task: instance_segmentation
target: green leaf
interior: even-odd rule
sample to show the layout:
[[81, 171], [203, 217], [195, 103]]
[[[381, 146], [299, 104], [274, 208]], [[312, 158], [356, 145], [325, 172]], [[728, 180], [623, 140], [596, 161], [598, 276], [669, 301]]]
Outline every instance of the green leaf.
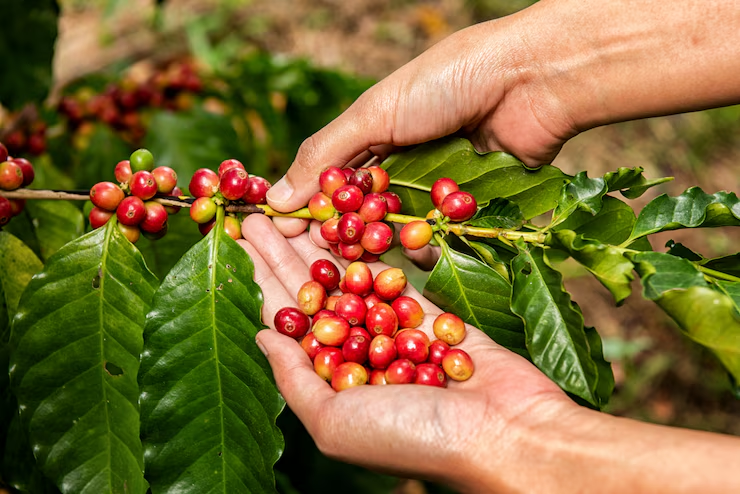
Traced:
[[22, 297], [12, 330], [11, 382], [21, 410], [21, 418], [40, 468], [65, 493], [96, 492], [144, 493], [147, 489], [143, 474], [143, 452], [139, 436], [138, 388], [137, 377], [145, 316], [157, 284], [138, 251], [120, 233], [114, 221], [68, 244], [51, 257], [43, 271], [32, 279]]
[[466, 322], [482, 330], [497, 343], [518, 353], [526, 356], [524, 335], [521, 321], [510, 311], [510, 300], [511, 286], [508, 280], [486, 264], [474, 258], [451, 249], [446, 242], [441, 241], [441, 256], [430, 275], [423, 292], [427, 298], [444, 310], [455, 313]]
[[631, 256], [636, 270], [640, 276], [643, 287], [643, 297], [655, 301], [667, 291], [675, 289], [687, 289], [691, 287], [704, 287], [709, 286], [703, 275], [692, 262], [666, 253], [654, 252], [644, 252]]
[[607, 191], [607, 186], [606, 181], [602, 178], [589, 179], [586, 172], [584, 171], [579, 173], [563, 186], [556, 206], [552, 216], [551, 226], [557, 225], [577, 210], [581, 210], [594, 215], [600, 211], [602, 206], [602, 199]]
[[478, 242], [469, 240], [464, 237], [461, 237], [480, 259], [493, 269], [506, 280], [509, 280], [509, 272], [507, 264], [502, 261], [498, 252], [491, 246], [482, 242]]
[[615, 381], [613, 371], [611, 367], [611, 363], [604, 358], [603, 343], [601, 337], [595, 328], [586, 326], [585, 331], [589, 346], [591, 358], [596, 364], [598, 372], [598, 381], [596, 387], [596, 392], [597, 396], [610, 397], [614, 391]]
[[512, 262], [513, 284], [511, 310], [521, 317], [524, 323], [528, 351], [537, 367], [566, 391], [599, 408], [607, 403], [610, 395], [603, 395], [604, 385], [600, 386], [600, 376], [599, 367], [593, 357], [580, 309], [572, 301], [562, 282], [562, 275], [551, 267], [545, 259], [541, 248], [531, 250], [521, 243], [517, 243], [520, 253]]
[[574, 259], [588, 269], [614, 296], [616, 304], [620, 305], [631, 293], [631, 283], [634, 278], [632, 273], [633, 265], [623, 254], [621, 250], [611, 245], [602, 243], [597, 240], [588, 239], [571, 230], [561, 230], [548, 235], [546, 243], [550, 246], [567, 251]]
[[738, 313], [740, 313], [740, 282], [729, 282], [720, 280], [715, 282], [720, 291], [729, 297], [733, 302]]
[[0, 286], [4, 295], [4, 301], [8, 316], [8, 320], [12, 320], [16, 313], [21, 296], [33, 275], [41, 271], [43, 265], [33, 252], [20, 240], [7, 232], [0, 231]]
[[44, 260], [46, 260], [64, 245], [81, 236], [84, 232], [85, 221], [82, 213], [79, 208], [67, 201], [35, 201], [27, 201], [23, 213], [14, 219], [9, 225], [8, 230], [20, 238]]
[[644, 192], [653, 187], [673, 180], [673, 177], [667, 177], [650, 180], [647, 180], [641, 173], [645, 170], [641, 167], [635, 167], [631, 168], [621, 167], [613, 172], [607, 172], [603, 177], [607, 184], [608, 192], [620, 190], [623, 196], [630, 199], [634, 199], [641, 196]]
[[119, 161], [130, 158], [131, 147], [114, 131], [107, 125], [100, 123], [94, 126], [90, 135], [87, 146], [80, 152], [75, 162], [75, 166], [72, 174], [77, 187], [91, 187], [96, 183], [103, 181], [115, 181], [113, 170]]
[[521, 227], [524, 222], [523, 216], [518, 206], [509, 200], [502, 198], [495, 198], [486, 206], [480, 209], [473, 218], [465, 223], [471, 226], [487, 228], [496, 228], [517, 229]]
[[[21, 2], [13, 0], [0, 0], [0, 11], [3, 19], [13, 21], [3, 23], [3, 33], [0, 39], [0, 66], [6, 69], [0, 89], [0, 104], [12, 110], [18, 110], [25, 104], [31, 102], [40, 102], [46, 98], [52, 83], [52, 62], [57, 34], [57, 22], [59, 15], [59, 6], [55, 0], [28, 0]], [[12, 66], [12, 76], [7, 72]]]
[[469, 141], [461, 138], [444, 138], [391, 155], [382, 165], [389, 174], [393, 191], [399, 194], [403, 202], [403, 211], [407, 214], [423, 216], [433, 208], [429, 195], [433, 182], [442, 177], [449, 177], [457, 182], [461, 189], [473, 193], [480, 207], [497, 198], [507, 198], [518, 205], [526, 220], [550, 210], [556, 205], [560, 190], [568, 176], [555, 167], [547, 165], [537, 170], [529, 170], [513, 156], [500, 152], [481, 154], [477, 152]]
[[142, 236], [137, 243], [137, 247], [141, 252], [150, 268], [159, 279], [163, 279], [186, 252], [194, 245], [204, 237], [199, 231], [197, 224], [190, 218], [187, 208], [174, 215], [170, 215], [168, 219], [168, 232], [162, 239], [152, 241]]
[[31, 447], [17, 411], [15, 400], [12, 400], [13, 413], [8, 425], [8, 432], [4, 455], [0, 472], [3, 481], [20, 492], [32, 494], [55, 494], [59, 492], [55, 485], [40, 471], [36, 464]]
[[656, 232], [687, 228], [729, 226], [740, 226], [740, 201], [734, 193], [720, 192], [713, 194], [707, 194], [697, 187], [693, 187], [676, 197], [671, 197], [664, 194], [655, 198], [642, 209], [636, 221], [630, 236], [630, 241]]
[[154, 298], [153, 307], [147, 318], [140, 380], [141, 386], [142, 434], [145, 450], [147, 478], [154, 492], [203, 493], [275, 492], [274, 464], [282, 452], [283, 438], [274, 421], [285, 405], [275, 386], [269, 364], [254, 342], [255, 334], [264, 327], [261, 321], [262, 293], [253, 279], [253, 265], [246, 252], [223, 231], [221, 211], [220, 218], [216, 227], [181, 259], [165, 279]]

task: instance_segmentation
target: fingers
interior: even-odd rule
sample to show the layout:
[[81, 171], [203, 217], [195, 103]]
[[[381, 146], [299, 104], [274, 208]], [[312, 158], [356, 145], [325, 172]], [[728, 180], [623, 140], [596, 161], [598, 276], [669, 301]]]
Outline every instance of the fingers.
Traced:
[[305, 219], [295, 218], [289, 218], [275, 217], [273, 220], [274, 225], [284, 237], [289, 238], [299, 235], [305, 230], [309, 223], [309, 221]]
[[404, 249], [404, 253], [416, 266], [425, 271], [431, 271], [439, 259], [441, 250], [440, 247], [428, 245], [416, 250]]

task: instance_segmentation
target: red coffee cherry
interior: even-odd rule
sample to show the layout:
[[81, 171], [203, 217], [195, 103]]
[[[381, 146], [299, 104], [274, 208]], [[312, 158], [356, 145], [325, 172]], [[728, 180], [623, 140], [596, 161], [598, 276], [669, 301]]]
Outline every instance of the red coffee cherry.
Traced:
[[373, 181], [372, 174], [367, 169], [361, 168], [355, 171], [349, 179], [349, 184], [357, 186], [361, 190], [363, 194], [369, 194], [372, 190]]
[[0, 164], [0, 189], [3, 190], [10, 191], [20, 188], [23, 182], [23, 173], [21, 167], [13, 161], [5, 161]]
[[340, 241], [337, 230], [339, 219], [337, 218], [330, 218], [323, 222], [320, 229], [321, 236], [328, 242], [331, 244], [335, 244]]
[[391, 305], [398, 318], [400, 328], [416, 328], [422, 324], [424, 317], [424, 313], [422, 308], [418, 301], [410, 297], [404, 296], [400, 296], [391, 302]]
[[424, 363], [417, 365], [415, 378], [413, 384], [429, 385], [443, 388], [447, 387], [447, 376], [441, 367], [432, 363]]
[[443, 313], [436, 318], [433, 324], [433, 332], [438, 339], [443, 341], [452, 346], [456, 345], [463, 341], [466, 335], [466, 329], [464, 321], [459, 317], [452, 313]]
[[[165, 206], [166, 211], [170, 215], [177, 214], [180, 210], [181, 208], [177, 206]], [[174, 187], [174, 188], [170, 193], [171, 196], [178, 197], [183, 195], [181, 189], [178, 187]]]
[[319, 180], [319, 184], [323, 193], [329, 197], [332, 197], [333, 193], [339, 188], [347, 184], [347, 179], [342, 169], [335, 167], [330, 167], [320, 173]]
[[373, 179], [372, 192], [375, 193], [381, 193], [386, 191], [390, 183], [390, 179], [388, 174], [385, 170], [378, 166], [371, 166], [366, 169], [371, 173]]
[[372, 338], [368, 332], [363, 328], [359, 326], [355, 326], [350, 328], [350, 337], [355, 336], [361, 336], [365, 337], [368, 341], [368, 343], [373, 340], [372, 339]]
[[401, 199], [398, 195], [391, 191], [387, 191], [380, 194], [386, 199], [387, 209], [387, 213], [397, 214], [401, 213], [402, 205]]
[[464, 381], [470, 378], [474, 372], [474, 364], [468, 353], [462, 350], [453, 348], [449, 350], [442, 360], [442, 366], [446, 374], [452, 379], [458, 381]]
[[157, 183], [152, 173], [148, 171], [143, 170], [134, 173], [129, 182], [130, 189], [132, 194], [145, 201], [152, 198], [157, 192]]
[[385, 379], [385, 369], [371, 369], [369, 376], [368, 384], [373, 385], [386, 385], [387, 383]]
[[129, 160], [123, 160], [118, 162], [114, 170], [114, 174], [117, 181], [122, 184], [127, 184], [132, 176], [133, 174], [130, 164]]
[[353, 336], [349, 336], [342, 346], [342, 352], [344, 360], [363, 364], [367, 361], [370, 344], [371, 340], [361, 335], [357, 335]]
[[365, 251], [374, 255], [379, 255], [387, 251], [391, 245], [393, 237], [393, 231], [387, 223], [379, 222], [374, 222], [366, 225], [362, 236], [360, 242]]
[[387, 212], [387, 204], [385, 199], [381, 194], [375, 193], [370, 193], [365, 196], [361, 206], [357, 212], [365, 223], [369, 223], [383, 220]]
[[164, 166], [157, 167], [151, 172], [157, 184], [157, 191], [162, 194], [168, 195], [173, 191], [177, 184], [177, 174], [171, 167]]
[[119, 222], [117, 226], [119, 230], [127, 239], [132, 244], [137, 242], [141, 234], [140, 229], [136, 226], [126, 225]]
[[328, 291], [336, 289], [339, 285], [340, 275], [338, 268], [334, 263], [326, 259], [318, 259], [311, 264], [310, 268], [310, 272], [312, 279], [318, 282]]
[[347, 167], [349, 168], [344, 168], [341, 170], [345, 176], [345, 177], [349, 184], [349, 180], [354, 173], [355, 170], [352, 168]]
[[365, 322], [367, 330], [372, 336], [385, 335], [392, 337], [396, 332], [398, 328], [398, 319], [391, 306], [385, 303], [378, 303], [369, 308], [366, 315]]
[[435, 208], [439, 209], [444, 199], [451, 193], [459, 191], [459, 185], [452, 179], [444, 177], [434, 182], [430, 191], [431, 200]]
[[146, 215], [144, 221], [139, 226], [142, 231], [149, 233], [156, 233], [161, 231], [167, 223], [168, 215], [163, 205], [153, 201], [145, 201]]
[[336, 303], [339, 298], [339, 296], [338, 295], [328, 296], [325, 309], [327, 310], [334, 311], [335, 307], [336, 307]]
[[[35, 177], [35, 171], [33, 166], [27, 159], [23, 158], [13, 158], [11, 161], [18, 165], [21, 169], [23, 176], [23, 181], [21, 185], [22, 187], [26, 187], [32, 183]], [[34, 153], [38, 155], [43, 153]]]
[[239, 160], [235, 159], [228, 159], [221, 162], [218, 169], [218, 176], [221, 177], [227, 171], [233, 168], [237, 168], [245, 170], [244, 165]]
[[142, 231], [141, 234], [146, 238], [152, 241], [156, 241], [164, 237], [168, 230], [168, 223], [165, 223], [162, 229], [158, 231], [153, 233], [147, 232]]
[[110, 211], [115, 211], [118, 206], [125, 197], [124, 193], [119, 186], [111, 182], [101, 182], [94, 185], [90, 190], [90, 198], [93, 204], [99, 208]]
[[412, 250], [417, 250], [427, 245], [430, 241], [433, 235], [433, 228], [425, 221], [417, 220], [404, 225], [399, 235], [401, 243], [405, 248]]
[[211, 220], [205, 223], [199, 224], [198, 225], [199, 232], [204, 236], [206, 236], [212, 230], [215, 225], [216, 219], [214, 216]]
[[395, 299], [401, 295], [407, 284], [407, 279], [402, 269], [398, 268], [389, 268], [377, 274], [374, 283], [374, 291], [381, 299], [390, 301]]
[[445, 198], [439, 208], [440, 212], [445, 216], [449, 217], [451, 221], [459, 222], [468, 220], [474, 216], [477, 211], [477, 203], [472, 194], [464, 191], [458, 191], [450, 194]]
[[435, 340], [430, 343], [429, 349], [429, 353], [428, 362], [441, 366], [444, 356], [449, 352], [450, 348], [448, 344], [441, 340]]
[[195, 171], [189, 184], [188, 189], [191, 195], [197, 198], [200, 197], [213, 197], [219, 189], [219, 178], [215, 171], [206, 168], [202, 168]]
[[342, 214], [337, 226], [337, 232], [341, 242], [348, 244], [355, 244], [360, 242], [365, 229], [365, 225], [359, 214], [352, 212]]
[[6, 198], [0, 195], [0, 226], [6, 225], [10, 220], [13, 216], [10, 201]]
[[324, 380], [331, 382], [335, 370], [340, 364], [344, 362], [341, 350], [339, 348], [329, 347], [325, 347], [320, 350], [315, 357], [313, 362], [315, 372]]
[[309, 200], [308, 207], [311, 216], [315, 219], [322, 222], [330, 219], [336, 214], [336, 210], [333, 205], [330, 197], [322, 192], [318, 192]]
[[228, 200], [237, 200], [242, 198], [246, 192], [249, 186], [249, 177], [247, 173], [244, 169], [237, 167], [233, 167], [223, 172], [220, 178], [219, 189], [224, 198]]
[[398, 358], [404, 359], [408, 359], [417, 364], [425, 362], [429, 355], [429, 347], [430, 343], [429, 339], [425, 333], [417, 329], [404, 329], [396, 334], [395, 338], [395, 343], [398, 354]]
[[[326, 309], [322, 309], [316, 313], [313, 317], [313, 321], [314, 323], [322, 318], [332, 316], [336, 316], [336, 313], [332, 310]], [[328, 296], [327, 299], [328, 301]]]
[[242, 198], [243, 201], [249, 204], [266, 204], [266, 193], [272, 187], [269, 181], [262, 177], [256, 176], [250, 176], [249, 185], [247, 191]]
[[358, 295], [351, 293], [345, 293], [337, 299], [334, 310], [336, 314], [348, 322], [352, 326], [364, 325], [366, 316], [367, 308], [363, 298]]
[[368, 358], [371, 366], [376, 369], [385, 369], [397, 358], [397, 352], [394, 340], [390, 336], [384, 335], [378, 335], [373, 338], [370, 344]]
[[344, 278], [345, 286], [349, 292], [362, 296], [366, 295], [373, 289], [373, 278], [371, 270], [365, 262], [357, 261], [352, 263], [346, 268], [346, 272]]
[[312, 280], [304, 283], [299, 290], [297, 296], [297, 302], [300, 309], [307, 315], [313, 315], [323, 309], [325, 305], [327, 297], [326, 291], [322, 284], [316, 281]]
[[313, 326], [312, 331], [318, 341], [323, 344], [328, 346], [339, 347], [346, 341], [349, 336], [350, 326], [346, 320], [338, 316], [328, 316], [315, 321]]
[[6, 161], [9, 155], [8, 152], [7, 148], [1, 141], [0, 143], [0, 162], [2, 162]]
[[311, 324], [309, 317], [298, 309], [293, 307], [283, 307], [274, 315], [274, 325], [277, 331], [294, 339], [298, 339], [307, 334]]
[[367, 263], [373, 263], [378, 261], [380, 257], [380, 254], [373, 254], [369, 252], [365, 251], [360, 257], [360, 260]]
[[[364, 254], [364, 249], [360, 243], [350, 244], [340, 242], [337, 246], [337, 253], [346, 260], [351, 261], [355, 261], [359, 259]], [[334, 245], [330, 244], [330, 249]]]
[[306, 334], [303, 338], [300, 343], [302, 348], [306, 352], [309, 357], [312, 362], [320, 350], [324, 348], [322, 344], [316, 340], [315, 335], [311, 332]]
[[236, 217], [230, 216], [224, 216], [224, 230], [232, 239], [237, 240], [242, 238], [241, 227], [241, 223]]
[[190, 215], [194, 222], [201, 224], [207, 223], [215, 217], [217, 211], [217, 207], [214, 201], [209, 197], [198, 197], [192, 204], [190, 210]]
[[108, 221], [115, 213], [112, 211], [105, 210], [96, 206], [92, 208], [89, 214], [89, 221], [92, 228], [95, 229], [99, 228], [107, 223]]
[[332, 203], [338, 212], [343, 213], [355, 212], [360, 208], [364, 200], [364, 196], [361, 190], [357, 186], [351, 185], [345, 185], [335, 190], [332, 196]]
[[9, 199], [11, 210], [12, 216], [16, 216], [20, 214], [23, 210], [25, 206], [25, 200], [23, 199]]
[[116, 215], [119, 223], [128, 226], [137, 226], [146, 218], [146, 208], [143, 201], [139, 198], [135, 196], [128, 196], [121, 201], [116, 210]]
[[353, 362], [344, 362], [335, 368], [331, 381], [331, 385], [334, 390], [338, 392], [350, 388], [366, 384], [368, 380], [368, 374], [366, 369], [360, 364]]
[[372, 293], [363, 298], [364, 299], [368, 310], [378, 303], [383, 303], [383, 302], [376, 294]]
[[416, 371], [416, 367], [414, 363], [408, 359], [403, 358], [393, 361], [386, 370], [385, 375], [387, 384], [408, 384], [414, 382]]

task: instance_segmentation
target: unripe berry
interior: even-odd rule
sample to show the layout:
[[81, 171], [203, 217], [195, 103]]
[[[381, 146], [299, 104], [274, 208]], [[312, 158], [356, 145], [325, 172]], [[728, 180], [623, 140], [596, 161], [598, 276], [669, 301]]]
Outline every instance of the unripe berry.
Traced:
[[156, 233], [162, 230], [166, 225], [168, 217], [166, 210], [161, 204], [153, 201], [147, 201], [145, 204], [146, 212], [146, 216], [140, 227], [141, 230], [148, 233]]
[[[17, 164], [21, 169], [23, 176], [23, 181], [21, 186], [26, 187], [32, 183], [35, 177], [35, 171], [32, 164], [28, 160], [24, 158], [13, 158], [11, 161]], [[41, 153], [34, 153], [37, 154], [43, 154]]]
[[90, 190], [90, 198], [93, 204], [99, 208], [110, 211], [115, 211], [118, 206], [125, 197], [124, 193], [119, 186], [111, 182], [101, 182], [94, 185]]
[[224, 230], [232, 239], [237, 240], [242, 238], [241, 228], [241, 224], [239, 220], [232, 216], [224, 216]]
[[250, 176], [249, 185], [247, 191], [242, 198], [243, 201], [249, 204], [266, 204], [266, 193], [272, 187], [269, 181], [262, 177], [256, 176]]
[[337, 301], [334, 310], [338, 316], [344, 319], [352, 326], [364, 325], [366, 316], [367, 308], [363, 298], [358, 295], [351, 293], [342, 294]]
[[10, 202], [6, 197], [0, 196], [0, 226], [6, 225], [10, 220], [13, 216], [11, 207]]
[[309, 317], [294, 307], [283, 307], [274, 315], [274, 324], [277, 331], [292, 338], [296, 339], [300, 338], [306, 334], [310, 327], [310, 321]]
[[318, 282], [328, 291], [335, 290], [338, 286], [340, 278], [340, 274], [338, 268], [332, 261], [325, 259], [318, 259], [311, 264], [310, 268], [310, 272], [312, 279]]
[[313, 218], [319, 221], [325, 221], [330, 219], [336, 214], [336, 210], [333, 205], [330, 197], [321, 192], [317, 192], [310, 200], [308, 204], [308, 208], [310, 213]]
[[362, 205], [364, 198], [362, 191], [357, 187], [353, 185], [346, 185], [336, 189], [332, 196], [332, 203], [338, 212], [345, 213], [357, 211]]
[[368, 194], [372, 191], [373, 179], [371, 173], [367, 169], [361, 168], [355, 171], [349, 179], [349, 184], [357, 186], [361, 190], [363, 194]]
[[414, 384], [429, 385], [443, 388], [447, 387], [447, 377], [441, 366], [431, 363], [422, 363], [416, 366], [416, 373], [414, 381]]
[[220, 178], [219, 189], [224, 198], [228, 200], [237, 200], [242, 198], [248, 189], [249, 183], [249, 177], [247, 173], [244, 169], [237, 167], [233, 167], [223, 172]]
[[331, 381], [331, 385], [334, 390], [338, 392], [350, 388], [366, 384], [368, 380], [368, 374], [366, 369], [360, 364], [353, 362], [344, 362], [335, 368]]
[[321, 236], [328, 242], [331, 244], [335, 244], [340, 241], [337, 230], [339, 219], [337, 218], [330, 218], [323, 222], [320, 229]]
[[451, 193], [459, 191], [459, 186], [453, 179], [444, 177], [434, 182], [430, 191], [431, 200], [435, 208], [439, 209], [444, 199]]
[[456, 381], [464, 381], [470, 378], [474, 372], [474, 365], [472, 360], [468, 353], [460, 349], [453, 348], [449, 350], [442, 360], [442, 366], [446, 374], [452, 379]]
[[190, 210], [190, 217], [197, 223], [202, 224], [208, 222], [215, 217], [217, 211], [217, 207], [214, 201], [208, 197], [198, 197], [192, 204]]
[[395, 214], [401, 213], [402, 203], [400, 197], [392, 191], [387, 191], [380, 194], [386, 199], [387, 208], [387, 212]]
[[299, 290], [297, 296], [297, 302], [300, 309], [306, 314], [310, 316], [315, 314], [324, 308], [327, 297], [326, 291], [322, 284], [317, 281], [310, 280], [304, 283]]
[[359, 261], [351, 263], [346, 269], [346, 272], [344, 278], [345, 285], [349, 292], [362, 296], [366, 295], [373, 289], [373, 277], [369, 267], [364, 262]]
[[413, 362], [404, 358], [392, 361], [386, 370], [385, 375], [387, 384], [408, 384], [413, 382], [416, 374], [416, 367]]
[[342, 346], [342, 352], [344, 360], [363, 364], [367, 361], [370, 344], [371, 340], [365, 337], [366, 336], [358, 335], [353, 336], [351, 334]]
[[435, 340], [430, 343], [429, 349], [429, 353], [428, 362], [438, 365], [442, 366], [442, 361], [444, 357], [450, 350], [450, 346], [445, 342], [441, 340]]
[[341, 350], [339, 348], [329, 347], [325, 347], [318, 352], [314, 359], [314, 370], [324, 380], [331, 382], [335, 369], [344, 361]]
[[337, 232], [341, 242], [348, 244], [355, 244], [360, 242], [365, 229], [365, 224], [358, 214], [353, 212], [342, 214], [337, 226]]
[[121, 201], [116, 210], [116, 215], [119, 223], [128, 226], [137, 226], [146, 218], [146, 208], [143, 201], [139, 198], [135, 196], [128, 196]]
[[338, 316], [330, 316], [322, 318], [314, 322], [312, 331], [318, 341], [323, 344], [328, 346], [339, 347], [346, 341], [349, 336], [350, 326], [348, 322], [343, 318]]
[[373, 338], [370, 345], [368, 358], [371, 366], [376, 369], [385, 369], [397, 358], [397, 352], [394, 340], [390, 336], [384, 335], [378, 335]]
[[410, 297], [404, 296], [400, 296], [391, 302], [391, 305], [398, 318], [400, 327], [403, 328], [416, 328], [422, 324], [424, 317], [424, 313], [422, 308], [418, 301]]
[[390, 226], [382, 222], [374, 222], [366, 225], [362, 236], [360, 242], [365, 251], [375, 255], [379, 255], [387, 251], [391, 245], [393, 237], [393, 231]]
[[412, 250], [417, 250], [427, 245], [430, 241], [433, 235], [433, 228], [425, 221], [417, 220], [404, 225], [399, 235], [401, 243], [405, 248]]
[[218, 190], [219, 186], [219, 177], [214, 171], [206, 168], [202, 168], [195, 171], [192, 177], [188, 187], [191, 195], [197, 198], [200, 197], [213, 197]]
[[145, 149], [140, 149], [135, 151], [131, 154], [129, 159], [132, 172], [134, 173], [138, 171], [151, 171], [154, 167], [154, 160], [153, 156], [149, 150]]
[[320, 173], [319, 182], [322, 192], [329, 197], [332, 197], [333, 193], [339, 188], [347, 184], [347, 179], [342, 169], [335, 167], [330, 167]]
[[12, 191], [20, 187], [23, 182], [23, 173], [21, 167], [13, 161], [5, 161], [0, 164], [0, 190]]
[[466, 335], [466, 329], [465, 324], [461, 318], [452, 313], [443, 313], [436, 318], [433, 324], [433, 331], [436, 337], [441, 340], [452, 346], [456, 345], [463, 341]]
[[381, 299], [391, 301], [399, 297], [404, 290], [407, 284], [407, 279], [402, 269], [398, 268], [389, 268], [377, 274], [374, 283], [374, 291]]
[[130, 189], [132, 194], [145, 201], [152, 198], [157, 192], [157, 183], [152, 173], [141, 170], [143, 171], [138, 171], [133, 174], [129, 182]]
[[119, 222], [117, 226], [119, 230], [127, 239], [132, 244], [137, 242], [141, 234], [140, 229], [136, 226], [126, 225]]
[[385, 303], [378, 303], [369, 308], [366, 315], [365, 322], [367, 330], [372, 336], [385, 335], [392, 337], [396, 332], [398, 328], [398, 319], [391, 306]]
[[327, 300], [325, 308], [327, 310], [334, 311], [336, 307], [336, 303], [340, 296], [336, 295], [332, 295], [327, 298]]
[[395, 343], [399, 358], [405, 358], [410, 360], [416, 364], [422, 363], [426, 361], [429, 355], [429, 347], [430, 343], [429, 339], [425, 333], [417, 329], [404, 329], [396, 334], [395, 338]]
[[244, 166], [239, 160], [233, 159], [228, 159], [221, 162], [218, 169], [218, 177], [222, 177], [225, 172], [233, 168], [239, 168], [245, 170]]
[[302, 348], [306, 352], [309, 357], [312, 362], [320, 350], [324, 348], [322, 344], [316, 340], [315, 335], [311, 332], [306, 334], [303, 338], [300, 343]]
[[177, 185], [177, 174], [172, 168], [165, 166], [156, 167], [152, 172], [157, 185], [157, 191], [162, 194], [169, 195]]
[[[351, 244], [347, 244], [343, 242], [340, 242], [337, 247], [339, 255], [346, 260], [351, 261], [355, 261], [359, 259], [364, 252], [364, 248], [362, 247], [360, 243]], [[334, 246], [330, 243], [330, 247]]]
[[114, 170], [114, 174], [116, 179], [119, 183], [124, 184], [128, 183], [131, 178], [133, 174], [129, 160], [122, 160], [117, 163]]
[[458, 222], [466, 221], [474, 216], [477, 211], [477, 203], [473, 195], [468, 192], [462, 191], [458, 191], [450, 194], [445, 198], [439, 208], [443, 215], [449, 217], [451, 221]]
[[366, 169], [371, 173], [373, 179], [372, 192], [375, 193], [381, 193], [386, 191], [390, 183], [390, 179], [388, 174], [385, 170], [378, 166], [371, 166]]

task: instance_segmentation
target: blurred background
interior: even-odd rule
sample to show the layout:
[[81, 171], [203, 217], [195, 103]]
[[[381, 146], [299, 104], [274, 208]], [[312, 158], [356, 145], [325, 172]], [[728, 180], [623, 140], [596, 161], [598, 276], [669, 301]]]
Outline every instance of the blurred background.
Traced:
[[[227, 156], [242, 159], [250, 172], [276, 181], [287, 168], [301, 141], [330, 121], [368, 87], [452, 32], [471, 24], [510, 14], [535, 2], [528, 0], [270, 0], [61, 0], [56, 47], [53, 56], [53, 85], [45, 104], [10, 105], [0, 111], [0, 138], [14, 153], [31, 155], [38, 170], [36, 188], [85, 188], [101, 180], [111, 180], [113, 165], [137, 147], [148, 146], [159, 162], [174, 167], [183, 178], [202, 166], [215, 166]], [[594, 279], [565, 262], [566, 285], [583, 310], [587, 324], [595, 326], [604, 337], [607, 359], [612, 361], [617, 385], [607, 412], [659, 423], [740, 435], [740, 402], [733, 396], [727, 376], [713, 356], [681, 335], [680, 331], [654, 304], [641, 299], [639, 282], [623, 307], [615, 308], [610, 294]], [[585, 169], [593, 177], [623, 166], [643, 166], [649, 179], [672, 175], [675, 179], [630, 202], [636, 209], [660, 193], [678, 194], [696, 184], [708, 192], [739, 190], [740, 106], [708, 111], [620, 124], [588, 131], [569, 142], [554, 164], [570, 174]], [[727, 229], [706, 229], [683, 233], [669, 232], [651, 237], [654, 250], [665, 250], [666, 241], [674, 240], [711, 257], [737, 252], [738, 233]], [[300, 492], [290, 485], [300, 456], [310, 490], [322, 487], [321, 474], [337, 466], [316, 454], [308, 463], [303, 452], [311, 441], [305, 437], [303, 446], [290, 445], [279, 465], [279, 482], [284, 492]], [[347, 468], [348, 487], [360, 492], [437, 492], [435, 486], [389, 478]], [[288, 414], [281, 418], [286, 435], [300, 427]], [[50, 16], [37, 22], [56, 23], [58, 18]], [[33, 63], [35, 52], [18, 64]]]

